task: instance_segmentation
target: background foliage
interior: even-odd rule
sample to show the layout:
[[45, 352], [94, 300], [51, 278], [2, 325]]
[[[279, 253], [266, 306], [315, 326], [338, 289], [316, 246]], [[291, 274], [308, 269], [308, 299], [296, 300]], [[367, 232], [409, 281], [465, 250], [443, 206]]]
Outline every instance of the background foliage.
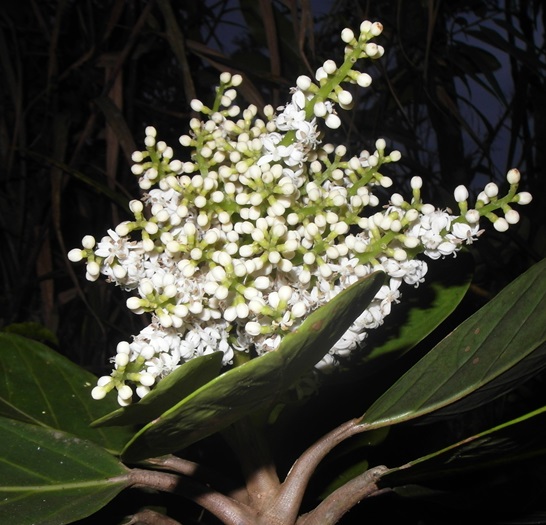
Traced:
[[[281, 105], [298, 74], [309, 74], [326, 59], [340, 57], [339, 32], [344, 27], [357, 27], [362, 19], [380, 20], [386, 28], [381, 38], [387, 54], [369, 71], [375, 80], [370, 89], [357, 92], [358, 111], [345, 121], [339, 140], [358, 151], [383, 136], [404, 153], [393, 174], [403, 186], [413, 174], [424, 178], [431, 202], [451, 206], [451, 190], [460, 183], [476, 189], [489, 179], [501, 182], [507, 169], [516, 166], [524, 173], [522, 189], [533, 192], [536, 201], [521, 212], [525, 219], [506, 234], [497, 234], [491, 227], [472, 251], [477, 264], [472, 295], [464, 306], [474, 310], [534, 262], [546, 256], [545, 184], [546, 102], [545, 10], [540, 0], [469, 0], [461, 2], [410, 0], [403, 2], [351, 0], [325, 2], [306, 0], [184, 0], [82, 0], [6, 0], [0, 10], [0, 325], [50, 343], [71, 359], [96, 373], [102, 373], [117, 342], [145, 326], [125, 309], [123, 293], [104, 282], [87, 283], [80, 268], [73, 268], [64, 255], [88, 232], [98, 237], [126, 216], [126, 202], [139, 191], [129, 168], [130, 153], [141, 146], [144, 126], [154, 124], [161, 138], [175, 147], [191, 116], [189, 101], [196, 96], [208, 100], [221, 70], [239, 72], [246, 78], [240, 93], [247, 103]], [[515, 403], [526, 402], [540, 391], [540, 378], [525, 395], [492, 411], [512, 410]], [[472, 414], [446, 428], [453, 436], [474, 423]], [[322, 397], [310, 404], [309, 413], [332, 402]], [[344, 409], [329, 418], [344, 417]]]

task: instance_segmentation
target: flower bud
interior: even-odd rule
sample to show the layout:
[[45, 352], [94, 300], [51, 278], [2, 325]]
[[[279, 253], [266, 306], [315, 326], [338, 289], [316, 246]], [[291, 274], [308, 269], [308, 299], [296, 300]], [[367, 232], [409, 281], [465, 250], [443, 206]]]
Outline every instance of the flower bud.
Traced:
[[466, 202], [469, 196], [469, 194], [467, 189], [464, 185], [460, 185], [455, 188], [454, 193], [454, 197], [456, 202], [460, 203], [462, 202]]
[[88, 274], [94, 277], [98, 276], [100, 273], [100, 268], [99, 264], [93, 261], [87, 263], [86, 269]]
[[310, 87], [312, 83], [312, 81], [308, 76], [304, 75], [301, 75], [297, 78], [296, 83], [297, 87], [303, 91], [307, 91]]
[[488, 204], [490, 201], [489, 197], [488, 197], [484, 191], [483, 191], [479, 193], [477, 197], [477, 201], [481, 201], [484, 204]]
[[372, 58], [376, 56], [378, 53], [378, 45], [372, 42], [371, 43], [367, 43], [364, 48], [364, 52], [365, 52], [367, 56]]
[[118, 390], [118, 395], [121, 399], [125, 400], [129, 400], [132, 397], [133, 393], [132, 388], [127, 385], [123, 385]]
[[245, 331], [250, 335], [255, 337], [256, 336], [260, 335], [262, 326], [257, 322], [251, 321], [245, 324]]
[[505, 220], [506, 220], [508, 224], [516, 224], [520, 221], [520, 217], [519, 213], [515, 210], [508, 210], [505, 214]]
[[336, 114], [332, 113], [331, 113], [326, 117], [325, 122], [326, 126], [330, 128], [331, 129], [335, 129], [339, 128], [341, 124], [341, 120], [340, 119]]
[[72, 262], [77, 262], [81, 261], [83, 257], [83, 253], [81, 249], [76, 248], [69, 251], [67, 255], [68, 259]]
[[493, 224], [494, 228], [499, 232], [503, 232], [507, 231], [509, 227], [509, 224], [503, 217], [496, 219], [494, 223]]
[[91, 397], [96, 400], [100, 400], [104, 398], [107, 394], [107, 390], [101, 386], [97, 386], [92, 389], [91, 393]]
[[141, 299], [137, 297], [131, 297], [127, 299], [126, 304], [127, 308], [131, 310], [138, 310], [143, 307], [142, 306], [142, 299]]
[[381, 139], [377, 139], [375, 143], [375, 146], [378, 151], [382, 152], [385, 150], [386, 146], [386, 142], [384, 139], [380, 138]]
[[521, 176], [519, 170], [514, 168], [508, 171], [506, 176], [507, 180], [510, 184], [517, 184], [520, 182]]
[[343, 90], [338, 95], [338, 100], [340, 104], [345, 106], [349, 106], [353, 103], [353, 98], [350, 92]]
[[498, 194], [499, 189], [496, 183], [491, 182], [486, 185], [484, 189], [484, 193], [490, 198], [496, 197]]
[[471, 209], [466, 212], [465, 217], [466, 221], [470, 224], [474, 224], [478, 223], [480, 219], [480, 215], [479, 211], [474, 209]]
[[413, 176], [410, 182], [410, 184], [412, 189], [419, 189], [421, 188], [423, 183], [422, 178], [418, 176]]
[[367, 20], [364, 20], [360, 25], [360, 32], [364, 34], [365, 34], [371, 31], [372, 24], [371, 21]]
[[113, 380], [113, 377], [111, 376], [101, 376], [97, 381], [97, 385], [100, 387], [105, 387], [105, 386], [110, 384]]
[[129, 361], [129, 355], [125, 353], [118, 353], [115, 357], [115, 365], [118, 367], [126, 367]]
[[324, 71], [329, 75], [331, 75], [335, 73], [337, 69], [336, 63], [332, 60], [329, 59], [324, 62], [323, 67]]
[[141, 386], [143, 385], [139, 386], [135, 389], [136, 393], [139, 398], [142, 398], [150, 392], [150, 388], [146, 386]]
[[361, 87], [365, 88], [370, 86], [372, 82], [372, 79], [370, 75], [366, 73], [362, 73], [357, 76], [356, 80], [358, 85]]
[[383, 25], [379, 22], [374, 22], [371, 26], [370, 31], [373, 36], [378, 36], [382, 33], [383, 29]]
[[398, 162], [401, 158], [402, 157], [401, 152], [397, 150], [393, 150], [389, 155], [388, 158], [389, 158], [391, 162]]
[[528, 192], [520, 192], [520, 193], [516, 195], [516, 199], [515, 200], [518, 204], [523, 205], [529, 204], [532, 200], [532, 195]]
[[307, 307], [303, 301], [297, 301], [293, 306], [291, 310], [292, 315], [296, 318], [300, 318], [306, 315], [307, 311]]
[[95, 239], [94, 237], [90, 235], [87, 235], [83, 237], [82, 242], [82, 246], [86, 249], [92, 249], [95, 245]]
[[350, 29], [345, 27], [342, 31], [341, 36], [342, 41], [347, 44], [351, 43], [355, 38], [354, 32]]

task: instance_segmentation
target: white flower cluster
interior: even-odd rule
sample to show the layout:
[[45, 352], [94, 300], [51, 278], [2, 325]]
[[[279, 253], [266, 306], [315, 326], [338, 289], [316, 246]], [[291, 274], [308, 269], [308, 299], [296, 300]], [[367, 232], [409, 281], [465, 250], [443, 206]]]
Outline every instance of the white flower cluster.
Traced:
[[[101, 377], [92, 394], [98, 400], [115, 387], [122, 406], [131, 402], [134, 392], [142, 398], [157, 381], [189, 359], [216, 351], [223, 352], [225, 365], [232, 363], [235, 353], [253, 351], [257, 356], [276, 349], [284, 335], [299, 325], [305, 317], [360, 278], [376, 270], [386, 271], [390, 281], [317, 367], [325, 369], [360, 345], [368, 330], [378, 327], [399, 298], [401, 282], [416, 285], [422, 282], [428, 266], [415, 256], [422, 253], [434, 259], [454, 253], [462, 245], [478, 238], [480, 216], [488, 216], [500, 231], [519, 217], [508, 205], [531, 200], [527, 193], [516, 194], [519, 173], [515, 170], [509, 171], [510, 192], [500, 200], [490, 184], [479, 197], [475, 209], [468, 209], [466, 188], [460, 187], [454, 191], [462, 216], [456, 216], [421, 201], [421, 178], [412, 178], [413, 196], [409, 202], [395, 192], [383, 209], [375, 190], [392, 186], [392, 180], [380, 172], [383, 165], [401, 159], [398, 150], [385, 154], [385, 140], [376, 140], [375, 149], [347, 158], [346, 146], [321, 143], [320, 122], [333, 129], [342, 124], [335, 108], [350, 109], [353, 96], [341, 86], [342, 82], [366, 87], [372, 82], [370, 76], [352, 69], [359, 58], [379, 58], [384, 50], [369, 40], [382, 32], [380, 23], [362, 22], [358, 39], [348, 28], [342, 32], [346, 57], [340, 68], [330, 59], [317, 70], [314, 81], [305, 75], [298, 78], [289, 103], [275, 111], [270, 106], [263, 109], [264, 120], [253, 105], [241, 111], [234, 103], [241, 76], [223, 73], [212, 108], [195, 99], [190, 106], [206, 118], [190, 120], [191, 134], [180, 136], [180, 143], [191, 150], [190, 161], [175, 160], [173, 150], [157, 138], [155, 127], [146, 128], [146, 151], [133, 153], [133, 171], [146, 194], [142, 200], [129, 203], [135, 219], [120, 224], [97, 243], [91, 235], [83, 238], [83, 248], [70, 251], [71, 261], [87, 260], [87, 279], [96, 280], [101, 274], [131, 293], [126, 306], [135, 313], [151, 312], [151, 324], [131, 341], [118, 343], [112, 375]], [[503, 209], [506, 218], [495, 217], [494, 210]]]

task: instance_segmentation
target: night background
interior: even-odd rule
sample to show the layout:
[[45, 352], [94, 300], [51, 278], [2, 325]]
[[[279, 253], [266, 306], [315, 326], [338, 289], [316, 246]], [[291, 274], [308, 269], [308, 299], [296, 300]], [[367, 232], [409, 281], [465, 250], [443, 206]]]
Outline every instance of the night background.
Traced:
[[[311, 75], [329, 57], [339, 62], [343, 52], [339, 34], [344, 27], [357, 29], [362, 19], [379, 20], [385, 28], [378, 41], [386, 50], [383, 59], [365, 65], [373, 80], [372, 87], [355, 91], [355, 111], [339, 113], [344, 125], [326, 138], [355, 152], [372, 147], [378, 136], [387, 139], [387, 150], [400, 149], [403, 158], [388, 171], [401, 193], [410, 194], [410, 176], [423, 177], [427, 202], [456, 209], [452, 189], [463, 183], [476, 195], [489, 180], [506, 189], [505, 173], [514, 166], [522, 172], [521, 190], [533, 193], [533, 203], [519, 209], [522, 221], [502, 235], [483, 221], [487, 233], [469, 249], [475, 264], [472, 289], [453, 317], [394, 370], [369, 381], [388, 385], [428, 348], [546, 254], [546, 12], [542, 0], [470, 1], [413, 0], [399, 1], [227, 0], [223, 1], [171, 0], [3, 0], [0, 15], [0, 328], [38, 339], [97, 375], [108, 373], [117, 342], [137, 333], [148, 323], [126, 310], [124, 292], [103, 281], [88, 283], [83, 266], [70, 263], [65, 254], [88, 233], [98, 238], [128, 217], [128, 202], [140, 193], [130, 168], [132, 151], [143, 149], [144, 127], [153, 125], [182, 161], [186, 157], [177, 137], [187, 132], [193, 97], [210, 103], [221, 71], [243, 74], [239, 105], [283, 105], [298, 74]], [[463, 478], [438, 479], [419, 494], [390, 495], [357, 506], [339, 523], [406, 523], [410, 524], [487, 523], [546, 523], [546, 461], [541, 456]], [[452, 420], [395, 429], [375, 453], [381, 463], [396, 465], [477, 431], [545, 404], [545, 378], [540, 372], [507, 396]], [[354, 373], [348, 381], [335, 381], [293, 414], [301, 434], [279, 437], [280, 468], [287, 468], [301, 450], [319, 435], [367, 407], [366, 390]], [[218, 523], [190, 503], [152, 494], [138, 497], [141, 504], [165, 507], [182, 523]], [[214, 436], [188, 451], [189, 455], [227, 470], [235, 468], [221, 439]], [[99, 515], [80, 523], [119, 523], [131, 510], [136, 493], [122, 494]], [[348, 451], [318, 472], [309, 499], [322, 493], [321, 479], [330, 479], [341, 463], [355, 461]], [[407, 450], [394, 450], [389, 443], [407, 443]], [[288, 412], [283, 429], [293, 422]], [[448, 270], [457, 271], [456, 260]]]

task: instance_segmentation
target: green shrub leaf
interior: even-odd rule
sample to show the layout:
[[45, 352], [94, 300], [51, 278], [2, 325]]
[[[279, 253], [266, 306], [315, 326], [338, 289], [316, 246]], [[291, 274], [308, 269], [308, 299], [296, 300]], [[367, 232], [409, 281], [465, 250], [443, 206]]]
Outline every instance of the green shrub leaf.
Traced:
[[546, 454], [545, 434], [546, 424], [546, 406], [467, 438], [440, 450], [409, 462], [401, 467], [392, 469], [382, 477], [382, 482], [389, 486], [412, 484], [437, 479], [445, 480], [446, 476], [463, 473], [467, 473], [490, 467], [496, 467]]
[[454, 259], [442, 261], [440, 265], [430, 265], [426, 282], [417, 288], [404, 288], [401, 303], [394, 308], [387, 322], [379, 329], [371, 332], [366, 341], [366, 347], [371, 349], [363, 358], [357, 372], [359, 377], [375, 374], [380, 368], [387, 366], [410, 350], [437, 328], [456, 308], [464, 297], [472, 281], [473, 258], [469, 253], [463, 251]]
[[110, 450], [119, 452], [133, 434], [130, 430], [123, 428], [101, 429], [90, 428], [89, 423], [118, 407], [115, 399], [107, 399], [97, 402], [91, 398], [91, 389], [96, 385], [96, 377], [48, 347], [38, 342], [14, 334], [0, 333], [0, 415], [22, 421], [65, 431], [82, 438], [88, 439]]
[[[373, 428], [403, 422], [435, 411], [461, 399], [498, 378], [494, 395], [499, 395], [499, 381], [502, 382], [502, 376], [546, 343], [546, 324], [543, 319], [546, 308], [546, 260], [542, 260], [513, 282], [484, 307], [468, 319], [443, 340], [405, 374], [368, 409], [360, 422]], [[513, 373], [507, 375], [506, 388], [513, 386], [515, 378]], [[528, 370], [522, 367], [522, 378], [528, 374]]]
[[0, 417], [0, 440], [2, 447], [0, 458], [0, 523], [23, 525], [61, 525], [73, 522], [95, 513], [128, 485], [128, 470], [111, 454], [91, 442], [57, 430]]

